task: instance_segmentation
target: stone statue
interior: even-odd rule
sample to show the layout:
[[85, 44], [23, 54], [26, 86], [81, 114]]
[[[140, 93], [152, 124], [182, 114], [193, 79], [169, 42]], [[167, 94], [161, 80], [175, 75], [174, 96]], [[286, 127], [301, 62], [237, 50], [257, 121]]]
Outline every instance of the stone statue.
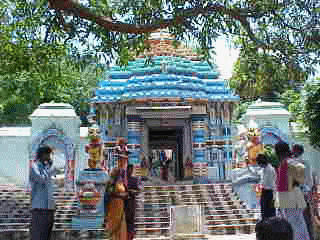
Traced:
[[88, 154], [89, 152], [88, 167], [92, 169], [96, 168], [100, 168], [102, 164], [103, 158], [104, 148], [100, 138], [100, 130], [99, 128], [94, 126], [94, 127], [89, 128], [88, 136], [90, 140], [90, 142], [86, 147], [85, 149]]
[[248, 165], [256, 165], [256, 159], [257, 155], [259, 152], [263, 152], [264, 148], [263, 149], [263, 144], [261, 144], [260, 139], [260, 134], [258, 130], [256, 128], [254, 132], [249, 133], [249, 137], [250, 141], [247, 146], [248, 154]]

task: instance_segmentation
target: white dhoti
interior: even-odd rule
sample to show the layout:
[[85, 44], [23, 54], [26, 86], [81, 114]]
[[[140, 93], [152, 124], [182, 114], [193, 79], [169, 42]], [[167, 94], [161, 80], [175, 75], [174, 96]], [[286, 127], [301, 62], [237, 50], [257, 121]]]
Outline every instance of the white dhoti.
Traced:
[[310, 239], [306, 223], [305, 222], [303, 215], [303, 209], [296, 209], [292, 208], [288, 209], [281, 209], [281, 208], [277, 210], [277, 215], [287, 220], [291, 225], [293, 230], [294, 236], [294, 240], [310, 240]]

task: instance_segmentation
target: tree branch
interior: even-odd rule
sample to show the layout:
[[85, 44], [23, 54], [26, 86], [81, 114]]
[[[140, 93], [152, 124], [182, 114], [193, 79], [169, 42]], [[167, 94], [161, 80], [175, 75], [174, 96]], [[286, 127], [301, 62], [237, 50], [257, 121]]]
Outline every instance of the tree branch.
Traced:
[[71, 0], [49, 0], [49, 7], [59, 11], [70, 12], [79, 17], [94, 22], [103, 28], [108, 31], [138, 34], [152, 32], [161, 29], [180, 24], [184, 24], [186, 18], [202, 14], [206, 15], [211, 12], [219, 12], [230, 17], [231, 18], [240, 22], [244, 27], [250, 36], [253, 38], [254, 36], [250, 28], [250, 25], [247, 19], [248, 15], [249, 16], [247, 11], [241, 11], [247, 9], [229, 9], [222, 5], [217, 4], [203, 8], [184, 9], [180, 11], [178, 16], [174, 19], [166, 20], [159, 20], [158, 23], [150, 24], [133, 24], [121, 23], [113, 21], [111, 16], [99, 16], [94, 13], [87, 8], [85, 8], [78, 3]]

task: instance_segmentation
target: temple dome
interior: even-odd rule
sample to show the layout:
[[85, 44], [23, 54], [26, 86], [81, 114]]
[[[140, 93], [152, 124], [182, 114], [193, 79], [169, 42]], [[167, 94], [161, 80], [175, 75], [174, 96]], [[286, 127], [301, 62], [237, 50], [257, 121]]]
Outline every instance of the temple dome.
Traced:
[[149, 65], [139, 59], [131, 62], [125, 67], [114, 66], [106, 74], [106, 79], [100, 82], [95, 94], [96, 96], [91, 100], [94, 102], [111, 102], [119, 100], [124, 100], [142, 98], [152, 98], [156, 97], [165, 98], [185, 98], [202, 99], [218, 101], [238, 101], [239, 97], [234, 95], [232, 90], [228, 86], [226, 81], [218, 78], [219, 75], [215, 67], [212, 67], [206, 62], [193, 61], [179, 57], [155, 56]]

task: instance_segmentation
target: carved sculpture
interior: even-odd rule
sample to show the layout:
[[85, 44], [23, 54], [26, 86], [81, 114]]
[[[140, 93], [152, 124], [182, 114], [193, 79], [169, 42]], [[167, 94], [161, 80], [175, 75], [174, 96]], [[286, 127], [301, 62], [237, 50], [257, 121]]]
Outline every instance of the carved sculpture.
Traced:
[[100, 138], [100, 129], [97, 127], [92, 127], [90, 128], [89, 129], [88, 136], [90, 140], [90, 142], [86, 147], [85, 149], [88, 154], [89, 152], [89, 156], [88, 163], [89, 168], [96, 168], [101, 167], [101, 161], [103, 160], [103, 156], [104, 148]]
[[248, 133], [250, 141], [247, 146], [248, 156], [248, 164], [255, 165], [256, 163], [256, 157], [259, 152], [263, 152], [263, 146], [260, 142], [260, 135], [258, 130], [256, 128], [255, 130]]

